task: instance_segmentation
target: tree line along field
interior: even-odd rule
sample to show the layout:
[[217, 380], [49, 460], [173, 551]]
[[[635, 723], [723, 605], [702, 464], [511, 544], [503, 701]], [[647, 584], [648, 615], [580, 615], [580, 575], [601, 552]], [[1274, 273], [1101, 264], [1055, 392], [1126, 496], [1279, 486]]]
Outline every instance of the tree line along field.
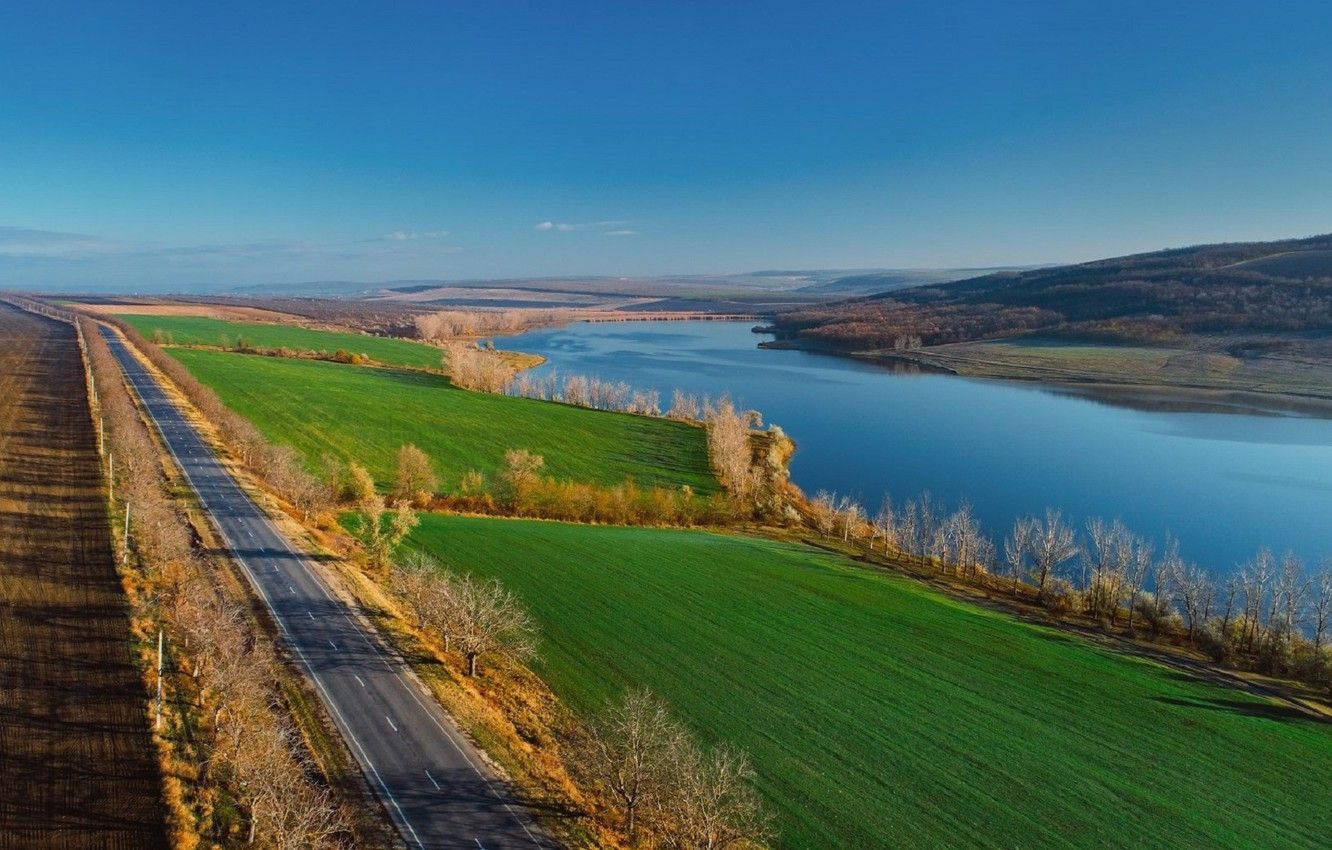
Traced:
[[74, 328], [0, 304], [0, 565], [0, 847], [131, 848], [166, 847], [165, 805], [145, 708], [143, 683], [133, 661], [128, 605], [113, 560], [107, 510]]
[[703, 738], [742, 745], [754, 759], [761, 791], [773, 807], [782, 846], [1324, 846], [1332, 824], [1325, 780], [1332, 775], [1332, 728], [1270, 701], [946, 597], [907, 579], [863, 569], [842, 558], [797, 545], [702, 532], [426, 515], [408, 542], [454, 569], [496, 578], [518, 594], [543, 629], [535, 670], [571, 708], [586, 715], [629, 686], [649, 686]]
[[544, 457], [544, 475], [610, 486], [631, 478], [640, 486], [689, 487], [704, 495], [719, 490], [709, 465], [705, 433], [701, 428], [670, 420], [585, 409], [556, 403], [460, 390], [440, 376], [418, 372], [367, 368], [320, 361], [266, 357], [200, 349], [177, 348], [168, 350], [231, 409], [250, 420], [272, 442], [290, 444], [304, 455], [313, 468], [324, 451], [364, 464], [382, 486], [391, 481], [399, 447], [412, 442], [428, 454], [445, 490], [453, 487], [472, 468], [492, 478], [507, 449], [526, 449]]
[[147, 338], [152, 339], [159, 330], [177, 345], [219, 346], [225, 338], [227, 347], [235, 345], [243, 337], [251, 347], [271, 349], [282, 348], [305, 352], [325, 352], [331, 354], [339, 350], [365, 355], [378, 362], [389, 365], [435, 369], [441, 368], [442, 351], [434, 346], [402, 339], [347, 332], [312, 329], [290, 324], [250, 323], [195, 316], [122, 314], [117, 317], [131, 325]]

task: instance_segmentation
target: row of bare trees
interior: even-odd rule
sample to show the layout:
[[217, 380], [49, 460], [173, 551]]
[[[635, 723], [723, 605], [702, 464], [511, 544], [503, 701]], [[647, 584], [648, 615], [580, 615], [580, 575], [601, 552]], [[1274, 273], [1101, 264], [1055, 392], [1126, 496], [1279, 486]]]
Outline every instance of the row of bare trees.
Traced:
[[222, 443], [229, 447], [247, 469], [300, 512], [306, 519], [330, 507], [332, 494], [320, 481], [306, 471], [297, 452], [291, 446], [270, 444], [247, 419], [228, 409], [212, 389], [202, 383], [182, 364], [145, 339], [136, 329], [119, 319], [107, 318], [111, 323], [184, 395], [205, 420], [215, 427]]
[[103, 430], [113, 508], [126, 549], [123, 566], [134, 589], [130, 596], [140, 629], [150, 632], [163, 629], [171, 663], [164, 679], [167, 709], [162, 737], [178, 757], [193, 760], [198, 785], [182, 794], [201, 832], [223, 834], [230, 829], [225, 820], [230, 807], [217, 804], [216, 796], [231, 797], [246, 817], [249, 840], [260, 845], [281, 848], [337, 846], [347, 831], [342, 815], [320, 782], [274, 683], [280, 680], [280, 666], [271, 648], [238, 600], [229, 599], [194, 545], [194, 532], [169, 488], [157, 448], [110, 351], [93, 324], [85, 319], [83, 325]]
[[667, 705], [646, 689], [630, 690], [591, 719], [579, 762], [580, 771], [598, 787], [630, 843], [653, 847], [701, 849], [763, 846], [772, 836], [769, 818], [754, 787], [755, 775], [746, 752], [725, 744], [709, 748], [701, 746], [681, 723], [673, 717]]
[[477, 577], [469, 573], [456, 574], [430, 555], [412, 551], [399, 559], [389, 575], [388, 588], [408, 614], [415, 627], [442, 647], [446, 653], [456, 652], [463, 658], [466, 675], [476, 676], [480, 659], [501, 656], [516, 664], [525, 661], [535, 652], [537, 631], [534, 623], [517, 598], [496, 580]]
[[651, 416], [661, 416], [660, 393], [656, 390], [635, 389], [626, 381], [607, 381], [594, 376], [576, 375], [560, 376], [555, 370], [540, 376], [533, 376], [523, 372], [506, 387], [506, 393], [514, 396], [549, 401], [555, 401], [582, 407]]
[[1197, 647], [1218, 662], [1242, 663], [1268, 673], [1298, 676], [1319, 685], [1332, 685], [1332, 648], [1328, 647], [1332, 616], [1332, 559], [1326, 559], [1310, 574], [1299, 557], [1289, 552], [1279, 558], [1265, 548], [1229, 574], [1219, 576], [1181, 556], [1178, 542], [1169, 536], [1161, 549], [1117, 520], [1090, 519], [1081, 533], [1055, 508], [1042, 515], [1019, 517], [998, 546], [984, 534], [967, 503], [947, 512], [927, 493], [896, 509], [889, 498], [871, 519], [856, 500], [821, 491], [806, 505], [807, 522], [823, 535], [916, 558], [942, 574], [1007, 592], [1020, 600], [1033, 599], [1056, 615], [1079, 615], [1110, 630], [1124, 629], [1134, 635], [1146, 628], [1153, 638], [1167, 638]]
[[569, 309], [516, 309], [512, 310], [483, 310], [477, 311], [443, 310], [415, 317], [414, 322], [417, 331], [421, 338], [433, 342], [445, 342], [461, 337], [474, 337], [517, 332], [529, 328], [538, 326], [564, 324], [577, 319], [580, 312]]

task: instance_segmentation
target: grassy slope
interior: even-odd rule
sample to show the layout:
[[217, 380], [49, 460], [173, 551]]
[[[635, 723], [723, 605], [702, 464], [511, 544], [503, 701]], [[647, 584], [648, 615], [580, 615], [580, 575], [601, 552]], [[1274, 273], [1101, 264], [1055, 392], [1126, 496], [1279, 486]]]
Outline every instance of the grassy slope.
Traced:
[[367, 355], [374, 360], [386, 364], [419, 367], [440, 368], [442, 354], [438, 348], [413, 341], [362, 334], [311, 329], [293, 325], [237, 322], [204, 317], [125, 314], [120, 317], [150, 339], [157, 328], [170, 334], [173, 342], [192, 345], [217, 345], [224, 336], [234, 345], [238, 337], [244, 337], [254, 346], [264, 348], [284, 347], [302, 351], [322, 351], [331, 353], [340, 349]]
[[427, 516], [412, 540], [461, 568], [499, 577], [520, 594], [545, 630], [538, 672], [578, 711], [593, 708], [627, 684], [647, 684], [663, 696], [704, 736], [740, 743], [752, 754], [787, 847], [1095, 844], [1312, 846], [1325, 840], [1332, 822], [1324, 784], [1332, 772], [1332, 730], [1237, 691], [1204, 685], [1171, 670], [939, 596], [913, 582], [856, 568], [843, 560], [797, 546], [705, 533]]
[[452, 489], [467, 470], [476, 468], [491, 476], [508, 448], [525, 448], [544, 456], [548, 473], [558, 477], [612, 485], [632, 476], [640, 485], [691, 486], [701, 493], [718, 489], [709, 467], [703, 429], [666, 420], [589, 410], [553, 403], [463, 391], [451, 387], [444, 378], [427, 374], [205, 350], [173, 349], [169, 352], [218, 393], [229, 407], [252, 421], [270, 440], [293, 445], [313, 463], [325, 450], [364, 463], [381, 484], [390, 480], [398, 448], [404, 443], [414, 442], [432, 458], [443, 487]]
[[1277, 392], [1316, 397], [1332, 397], [1332, 364], [1304, 353], [1282, 351], [1243, 358], [1232, 357], [1216, 344], [1214, 351], [1199, 347], [1188, 349], [1127, 345], [1083, 344], [1041, 340], [1014, 340], [961, 343], [937, 346], [909, 353], [910, 357], [947, 367], [961, 374], [985, 377], [1006, 377], [1054, 382], [1098, 382], [1147, 386], [1200, 388], [1247, 392]]

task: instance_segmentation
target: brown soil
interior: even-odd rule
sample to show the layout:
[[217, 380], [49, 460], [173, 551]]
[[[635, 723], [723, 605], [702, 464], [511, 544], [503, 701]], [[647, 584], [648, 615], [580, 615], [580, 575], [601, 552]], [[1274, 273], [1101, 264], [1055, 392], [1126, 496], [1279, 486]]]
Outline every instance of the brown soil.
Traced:
[[143, 680], [133, 661], [127, 600], [113, 561], [101, 474], [74, 330], [69, 326], [0, 304], [0, 847], [150, 848], [167, 846], [161, 781], [149, 729]]
[[126, 314], [139, 315], [192, 316], [234, 321], [278, 323], [299, 323], [305, 321], [303, 317], [277, 311], [237, 305], [183, 303], [70, 303], [69, 307], [95, 314], [113, 315]]

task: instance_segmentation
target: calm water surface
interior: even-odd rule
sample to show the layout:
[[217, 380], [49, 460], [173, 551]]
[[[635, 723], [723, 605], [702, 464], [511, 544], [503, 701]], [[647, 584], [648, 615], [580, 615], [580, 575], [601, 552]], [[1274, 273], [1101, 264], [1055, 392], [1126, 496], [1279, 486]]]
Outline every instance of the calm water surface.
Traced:
[[856, 495], [872, 513], [886, 493], [899, 503], [926, 490], [950, 504], [969, 499], [980, 519], [998, 539], [1016, 516], [1057, 505], [1079, 524], [1088, 516], [1121, 517], [1130, 527], [1161, 540], [1168, 531], [1180, 538], [1183, 555], [1224, 573], [1261, 545], [1297, 551], [1309, 561], [1332, 553], [1332, 420], [1287, 416], [1145, 411], [1118, 407], [1032, 385], [935, 375], [903, 375], [879, 366], [804, 352], [758, 349], [752, 323], [692, 322], [582, 323], [503, 339], [502, 347], [545, 355], [549, 361], [535, 372], [583, 373], [660, 390], [666, 407], [673, 388], [715, 396], [725, 393], [783, 427], [798, 443], [791, 476], [808, 493], [821, 489]]

